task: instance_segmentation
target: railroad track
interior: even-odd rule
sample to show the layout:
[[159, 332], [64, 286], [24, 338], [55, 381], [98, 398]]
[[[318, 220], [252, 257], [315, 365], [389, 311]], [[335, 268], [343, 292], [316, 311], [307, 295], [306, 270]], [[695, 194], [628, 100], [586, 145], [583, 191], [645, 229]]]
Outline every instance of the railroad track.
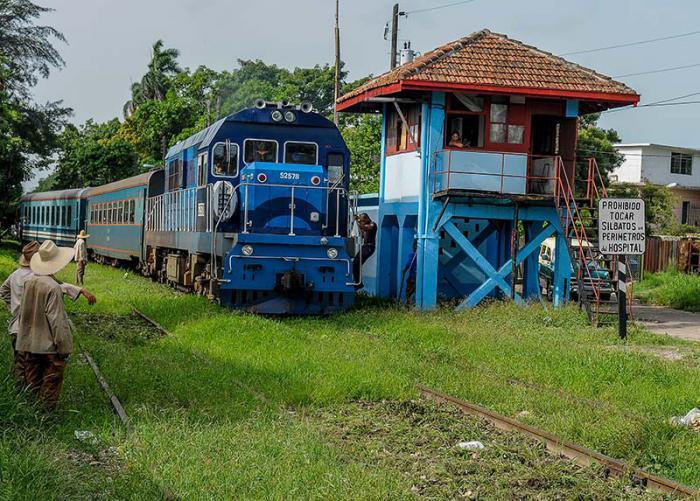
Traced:
[[603, 466], [607, 476], [621, 477], [630, 474], [634, 483], [650, 490], [676, 494], [691, 497], [700, 496], [700, 491], [666, 478], [650, 473], [598, 452], [568, 441], [550, 433], [536, 428], [472, 403], [457, 398], [421, 385], [417, 385], [421, 395], [438, 402], [449, 403], [457, 407], [465, 413], [483, 418], [492, 423], [496, 428], [508, 431], [516, 431], [542, 442], [548, 450], [555, 454], [564, 456], [572, 460], [577, 464], [585, 467], [594, 464], [599, 464]]
[[165, 336], [170, 336], [170, 332], [164, 327], [160, 324], [146, 315], [137, 308], [132, 306], [132, 312], [153, 326]]

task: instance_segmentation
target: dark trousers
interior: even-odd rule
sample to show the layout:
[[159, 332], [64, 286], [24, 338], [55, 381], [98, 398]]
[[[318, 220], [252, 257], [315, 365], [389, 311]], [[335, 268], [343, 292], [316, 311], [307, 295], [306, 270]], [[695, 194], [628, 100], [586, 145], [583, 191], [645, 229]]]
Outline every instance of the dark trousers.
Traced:
[[415, 301], [414, 295], [416, 291], [416, 277], [408, 276], [406, 284], [406, 290], [405, 294], [406, 304], [411, 304]]
[[26, 380], [25, 376], [26, 368], [26, 362], [27, 354], [16, 350], [16, 346], [17, 334], [11, 334], [11, 339], [14, 357], [14, 371], [17, 382], [17, 386], [20, 388], [24, 388], [26, 385]]
[[83, 279], [85, 271], [86, 265], [87, 263], [84, 261], [77, 261], [76, 266], [76, 284], [79, 285], [83, 285]]
[[355, 257], [353, 261], [353, 273], [355, 282], [359, 282], [361, 275], [361, 266], [373, 255], [375, 251], [375, 245], [363, 244], [361, 250]]
[[40, 354], [28, 353], [25, 374], [27, 387], [36, 394], [41, 401], [50, 409], [54, 408], [57, 404], [62, 389], [66, 364], [66, 357], [58, 354]]

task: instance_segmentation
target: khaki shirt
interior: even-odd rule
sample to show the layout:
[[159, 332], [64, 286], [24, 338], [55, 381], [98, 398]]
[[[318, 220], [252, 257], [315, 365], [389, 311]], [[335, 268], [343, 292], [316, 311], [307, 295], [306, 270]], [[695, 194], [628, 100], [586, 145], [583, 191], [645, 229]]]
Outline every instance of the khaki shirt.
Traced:
[[74, 259], [76, 263], [82, 261], [87, 262], [88, 258], [87, 257], [87, 253], [86, 248], [85, 239], [79, 238], [76, 242], [74, 246], [74, 253], [75, 251]]
[[[0, 299], [6, 303], [9, 308], [12, 315], [9, 324], [9, 334], [17, 334], [19, 331], [19, 312], [25, 281], [35, 275], [29, 267], [22, 266], [9, 275], [0, 288]], [[82, 290], [80, 287], [66, 283], [61, 283], [61, 290], [74, 301], [78, 299]]]
[[52, 276], [35, 276], [26, 281], [24, 288], [24, 293], [20, 309], [20, 325], [16, 343], [16, 350], [36, 354], [62, 354], [66, 355], [72, 353], [72, 336], [69, 322], [63, 300], [63, 293], [60, 285]]

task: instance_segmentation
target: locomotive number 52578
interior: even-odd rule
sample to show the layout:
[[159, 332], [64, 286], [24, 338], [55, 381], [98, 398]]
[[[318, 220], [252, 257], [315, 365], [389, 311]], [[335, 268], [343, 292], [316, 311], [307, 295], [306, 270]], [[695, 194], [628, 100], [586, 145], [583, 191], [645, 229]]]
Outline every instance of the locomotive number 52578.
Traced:
[[282, 171], [284, 172], [280, 172], [280, 179], [285, 180], [299, 180], [300, 178], [300, 174], [295, 172], [286, 172]]

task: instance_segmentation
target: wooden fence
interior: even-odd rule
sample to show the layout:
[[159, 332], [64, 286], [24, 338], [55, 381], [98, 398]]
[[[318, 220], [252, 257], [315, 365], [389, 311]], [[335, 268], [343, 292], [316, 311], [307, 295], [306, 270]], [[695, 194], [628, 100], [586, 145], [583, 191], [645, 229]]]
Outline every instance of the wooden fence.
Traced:
[[685, 273], [700, 273], [700, 239], [693, 238], [655, 237], [649, 237], [646, 241], [646, 248], [644, 256], [643, 268], [645, 272], [655, 273], [669, 269], [673, 269]]

